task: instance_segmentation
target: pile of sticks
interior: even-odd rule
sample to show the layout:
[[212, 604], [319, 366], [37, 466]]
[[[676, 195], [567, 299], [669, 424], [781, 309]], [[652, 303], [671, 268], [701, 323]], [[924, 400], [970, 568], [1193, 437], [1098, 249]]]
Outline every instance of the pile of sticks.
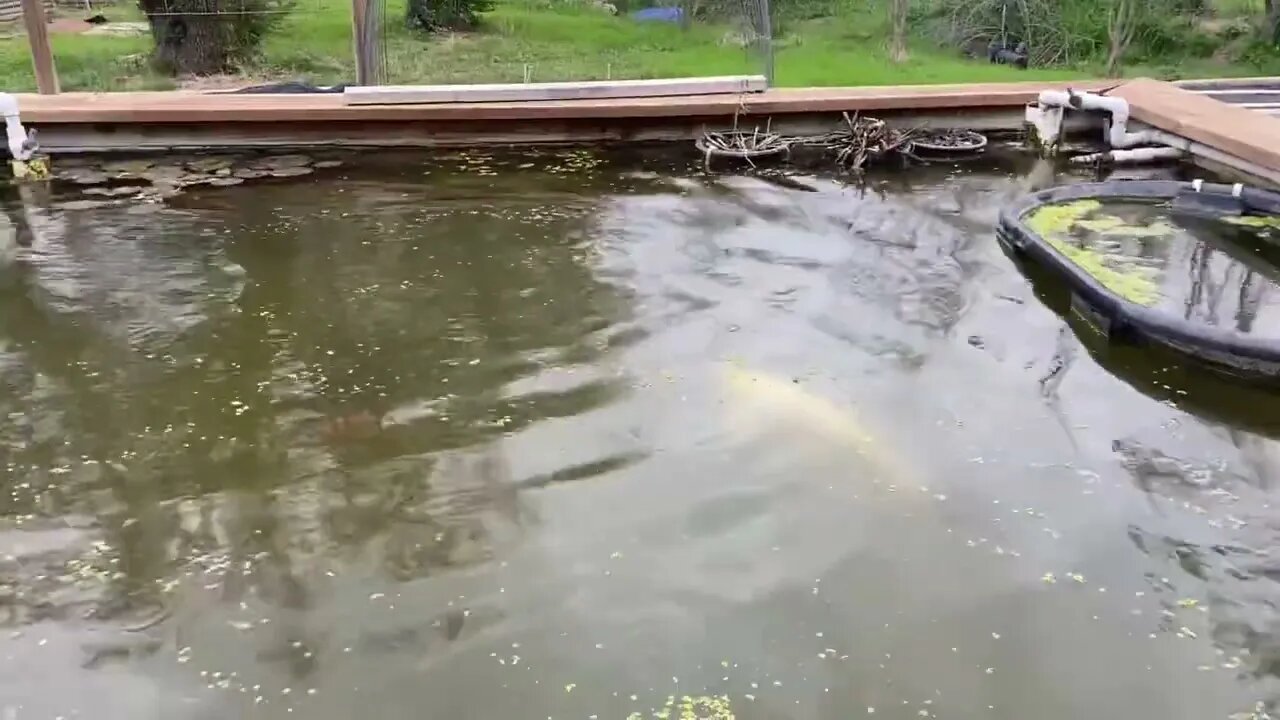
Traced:
[[727, 157], [745, 160], [754, 167], [752, 159], [789, 152], [793, 146], [814, 147], [832, 152], [840, 166], [856, 172], [861, 171], [869, 161], [877, 161], [894, 155], [919, 160], [913, 152], [913, 142], [921, 135], [918, 129], [896, 130], [881, 119], [843, 113], [844, 127], [832, 132], [814, 137], [786, 137], [770, 131], [769, 127], [747, 131], [738, 130], [737, 115], [733, 130], [725, 132], [705, 131], [695, 144], [705, 157], [705, 166], [709, 170], [712, 157]]
[[750, 132], [736, 130], [728, 132], [705, 132], [696, 143], [697, 148], [704, 154], [704, 165], [709, 170], [712, 157], [729, 157], [743, 159], [754, 168], [753, 158], [773, 155], [789, 151], [791, 140], [766, 130], [761, 132], [758, 128]]
[[834, 152], [839, 165], [858, 172], [863, 169], [868, 160], [879, 160], [894, 154], [915, 159], [912, 149], [912, 140], [919, 133], [915, 128], [903, 131], [895, 130], [879, 118], [863, 117], [856, 113], [852, 116], [844, 112], [845, 128], [805, 141], [807, 145], [825, 147]]

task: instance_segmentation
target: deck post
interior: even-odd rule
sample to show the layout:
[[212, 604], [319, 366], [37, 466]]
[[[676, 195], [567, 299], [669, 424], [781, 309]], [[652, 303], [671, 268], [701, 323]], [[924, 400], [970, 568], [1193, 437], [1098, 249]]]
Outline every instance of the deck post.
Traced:
[[49, 40], [43, 0], [21, 0], [22, 14], [29, 43], [33, 66], [35, 72], [38, 92], [42, 94], [59, 94], [59, 83]]
[[762, 50], [764, 61], [764, 73], [768, 87], [773, 87], [775, 82], [775, 65], [772, 21], [771, 16], [771, 3], [767, 0], [759, 0], [761, 13], [761, 22], [760, 35], [762, 35], [763, 45]]

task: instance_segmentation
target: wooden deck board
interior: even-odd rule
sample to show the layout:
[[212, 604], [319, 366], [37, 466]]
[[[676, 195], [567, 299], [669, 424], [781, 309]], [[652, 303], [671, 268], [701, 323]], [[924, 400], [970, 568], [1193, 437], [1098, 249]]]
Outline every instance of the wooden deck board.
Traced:
[[686, 96], [695, 95], [755, 93], [768, 89], [765, 76], [727, 76], [722, 77], [678, 78], [606, 81], [387, 86], [366, 86], [346, 87], [344, 94], [344, 105], [504, 102]]
[[[715, 95], [560, 101], [464, 103], [346, 106], [341, 94], [310, 95], [198, 93], [193, 92], [69, 93], [54, 96], [18, 95], [23, 122], [38, 125], [78, 123], [214, 123], [267, 122], [311, 123], [320, 122], [433, 120], [446, 121], [476, 120], [515, 121], [731, 116], [740, 108], [752, 115], [856, 111], [1015, 107], [1033, 101], [1041, 90], [1063, 85], [1036, 83], [797, 89], [779, 89], [748, 95]], [[1114, 82], [1080, 82], [1072, 86], [1084, 90], [1101, 90], [1115, 86]]]
[[1203, 144], [1275, 171], [1280, 171], [1280, 119], [1252, 110], [1218, 101], [1206, 95], [1189, 91], [1167, 83], [1146, 79], [1139, 79], [1129, 82], [1108, 94], [1129, 101], [1132, 117], [1149, 125]]
[[941, 122], [992, 122], [993, 117], [1007, 118], [1011, 127], [1020, 120], [1022, 105], [1034, 101], [1041, 90], [1070, 86], [1078, 90], [1105, 91], [1128, 100], [1137, 120], [1248, 161], [1280, 175], [1280, 119], [1163, 82], [1141, 79], [1118, 85], [1114, 81], [790, 89], [776, 89], [761, 93], [542, 101], [348, 105], [341, 94], [298, 95], [159, 92], [18, 96], [23, 122], [47, 132], [48, 148], [66, 151], [147, 149], [170, 147], [243, 147], [297, 144], [421, 145], [508, 142], [623, 140], [688, 137], [706, 124], [725, 124], [738, 112], [755, 117], [768, 116], [791, 126], [829, 122], [832, 113], [861, 111], [908, 123], [937, 117]]

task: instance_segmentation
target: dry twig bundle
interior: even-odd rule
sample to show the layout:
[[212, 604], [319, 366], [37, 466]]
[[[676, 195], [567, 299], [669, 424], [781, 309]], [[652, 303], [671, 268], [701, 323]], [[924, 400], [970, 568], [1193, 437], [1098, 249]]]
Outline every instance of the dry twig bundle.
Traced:
[[782, 153], [788, 151], [791, 143], [788, 139], [767, 130], [762, 132], [757, 128], [752, 131], [706, 132], [696, 142], [696, 147], [704, 154], [706, 170], [710, 170], [711, 158], [717, 156], [743, 159], [754, 168], [753, 158]]
[[878, 118], [860, 116], [856, 112], [852, 117], [844, 112], [845, 128], [811, 140], [807, 144], [825, 147], [836, 152], [836, 162], [845, 167], [857, 171], [862, 169], [867, 161], [881, 159], [893, 153], [912, 158], [912, 139], [918, 133], [915, 129], [900, 131], [894, 129]]

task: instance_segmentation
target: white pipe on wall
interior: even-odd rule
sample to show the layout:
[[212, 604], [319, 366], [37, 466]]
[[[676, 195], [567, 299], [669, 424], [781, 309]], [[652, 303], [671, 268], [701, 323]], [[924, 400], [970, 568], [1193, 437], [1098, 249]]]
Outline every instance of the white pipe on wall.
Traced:
[[1107, 140], [1112, 148], [1124, 149], [1142, 145], [1166, 144], [1165, 139], [1170, 136], [1155, 129], [1129, 133], [1127, 127], [1130, 111], [1128, 102], [1122, 98], [1117, 98], [1088, 93], [1077, 93], [1070, 90], [1065, 91], [1047, 90], [1040, 93], [1038, 99], [1039, 104], [1044, 106], [1096, 111], [1107, 113], [1110, 118], [1110, 127], [1107, 132]]
[[[1240, 158], [1208, 145], [1154, 128], [1144, 128], [1136, 132], [1128, 132], [1129, 108], [1126, 100], [1087, 93], [1077, 93], [1069, 91], [1047, 91], [1040, 93], [1037, 103], [1027, 108], [1027, 121], [1035, 126], [1042, 143], [1052, 146], [1059, 138], [1061, 127], [1061, 116], [1057, 114], [1064, 108], [1076, 108], [1107, 113], [1111, 123], [1105, 135], [1113, 150], [1077, 159], [1080, 163], [1092, 162], [1102, 158], [1111, 159], [1117, 162], [1135, 162], [1147, 159], [1159, 159], [1175, 157], [1175, 153], [1190, 155], [1246, 174], [1270, 183], [1280, 185], [1280, 172], [1272, 170], [1244, 158]], [[1150, 152], [1125, 151], [1139, 144], [1159, 145]]]
[[17, 100], [13, 95], [6, 93], [0, 93], [0, 114], [4, 117], [7, 145], [11, 156], [14, 160], [23, 161], [29, 160], [37, 148], [34, 135], [34, 131], [29, 134], [22, 124], [20, 118]]
[[1075, 156], [1070, 159], [1071, 164], [1090, 164], [1100, 161], [1105, 161], [1118, 164], [1150, 162], [1165, 159], [1175, 159], [1183, 156], [1184, 151], [1176, 147], [1167, 147], [1151, 147], [1127, 149], [1118, 149], [1104, 152]]

